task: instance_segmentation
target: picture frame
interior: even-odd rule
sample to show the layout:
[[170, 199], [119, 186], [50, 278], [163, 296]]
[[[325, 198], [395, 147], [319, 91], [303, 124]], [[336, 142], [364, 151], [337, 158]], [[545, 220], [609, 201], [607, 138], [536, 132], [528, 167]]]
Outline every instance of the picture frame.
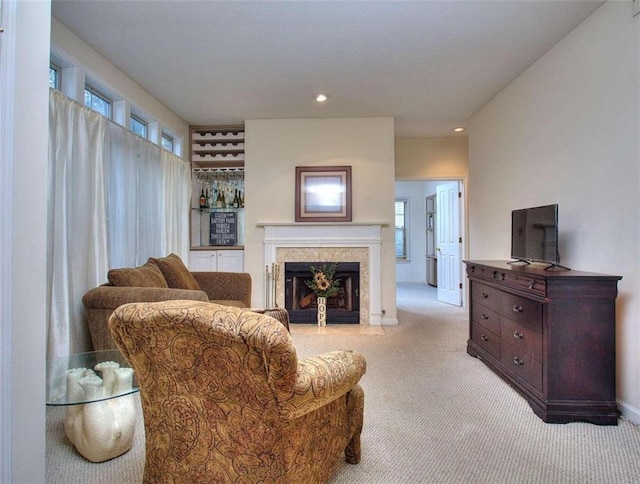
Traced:
[[296, 167], [295, 208], [295, 222], [352, 222], [351, 166], [306, 166], [304, 167]]

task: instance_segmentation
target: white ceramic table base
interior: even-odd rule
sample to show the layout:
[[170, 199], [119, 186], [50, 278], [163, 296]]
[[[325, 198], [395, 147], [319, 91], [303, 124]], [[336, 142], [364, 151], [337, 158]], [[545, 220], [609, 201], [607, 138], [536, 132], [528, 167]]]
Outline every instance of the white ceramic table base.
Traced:
[[[66, 435], [82, 456], [93, 462], [101, 462], [115, 458], [127, 452], [132, 446], [137, 414], [133, 393], [121, 396], [90, 403], [68, 406], [65, 414], [64, 425]], [[97, 365], [95, 369], [103, 374], [101, 379], [93, 370], [84, 368], [67, 370], [67, 392], [71, 395], [84, 395], [85, 400], [98, 400], [130, 390], [132, 385], [133, 372], [132, 368], [120, 368], [116, 362], [105, 362]]]

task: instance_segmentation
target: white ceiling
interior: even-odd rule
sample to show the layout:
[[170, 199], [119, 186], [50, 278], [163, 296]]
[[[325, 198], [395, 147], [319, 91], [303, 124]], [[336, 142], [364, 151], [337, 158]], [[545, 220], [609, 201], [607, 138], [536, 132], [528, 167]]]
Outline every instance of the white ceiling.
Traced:
[[[605, 2], [577, 0], [547, 1], [300, 1], [236, 1], [52, 0], [53, 16], [189, 124], [234, 124], [248, 119], [281, 118], [394, 116], [397, 137], [451, 136], [453, 127], [466, 124], [471, 115]], [[313, 94], [325, 91], [331, 98], [322, 106], [313, 101]]]

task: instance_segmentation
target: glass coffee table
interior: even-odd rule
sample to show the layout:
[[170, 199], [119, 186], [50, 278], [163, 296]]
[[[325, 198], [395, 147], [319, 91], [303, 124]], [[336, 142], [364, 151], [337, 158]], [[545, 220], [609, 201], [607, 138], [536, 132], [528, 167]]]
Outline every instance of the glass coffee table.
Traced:
[[78, 354], [56, 359], [49, 363], [46, 402], [47, 406], [66, 406], [64, 425], [66, 435], [81, 455], [93, 462], [102, 462], [122, 455], [131, 448], [137, 419], [137, 406], [133, 396], [139, 389], [133, 370], [118, 350], [108, 350]]

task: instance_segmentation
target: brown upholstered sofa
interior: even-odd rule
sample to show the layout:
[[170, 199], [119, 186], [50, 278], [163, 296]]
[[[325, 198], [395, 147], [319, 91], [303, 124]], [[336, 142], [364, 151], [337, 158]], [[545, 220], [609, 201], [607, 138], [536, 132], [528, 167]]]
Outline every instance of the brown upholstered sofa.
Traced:
[[129, 304], [117, 308], [109, 320], [109, 327], [118, 346], [136, 373], [141, 392], [146, 440], [144, 483], [175, 482], [193, 483], [218, 482], [324, 483], [329, 480], [343, 455], [348, 463], [357, 464], [361, 457], [360, 436], [363, 424], [364, 392], [358, 383], [366, 369], [366, 360], [359, 352], [348, 350], [333, 351], [299, 360], [290, 334], [275, 319], [239, 308], [192, 301], [167, 301], [163, 302]]
[[[251, 307], [251, 276], [247, 273], [215, 272], [190, 272], [184, 264], [179, 256], [172, 254], [163, 258], [151, 258], [142, 266], [134, 268], [111, 269], [108, 274], [108, 283], [89, 290], [83, 297], [82, 301], [86, 311], [89, 330], [94, 350], [117, 349], [107, 326], [108, 318], [116, 308], [126, 303], [174, 300], [195, 300], [245, 308]], [[288, 313], [283, 309], [264, 310], [251, 309], [258, 312], [266, 312], [277, 319], [288, 328]]]

